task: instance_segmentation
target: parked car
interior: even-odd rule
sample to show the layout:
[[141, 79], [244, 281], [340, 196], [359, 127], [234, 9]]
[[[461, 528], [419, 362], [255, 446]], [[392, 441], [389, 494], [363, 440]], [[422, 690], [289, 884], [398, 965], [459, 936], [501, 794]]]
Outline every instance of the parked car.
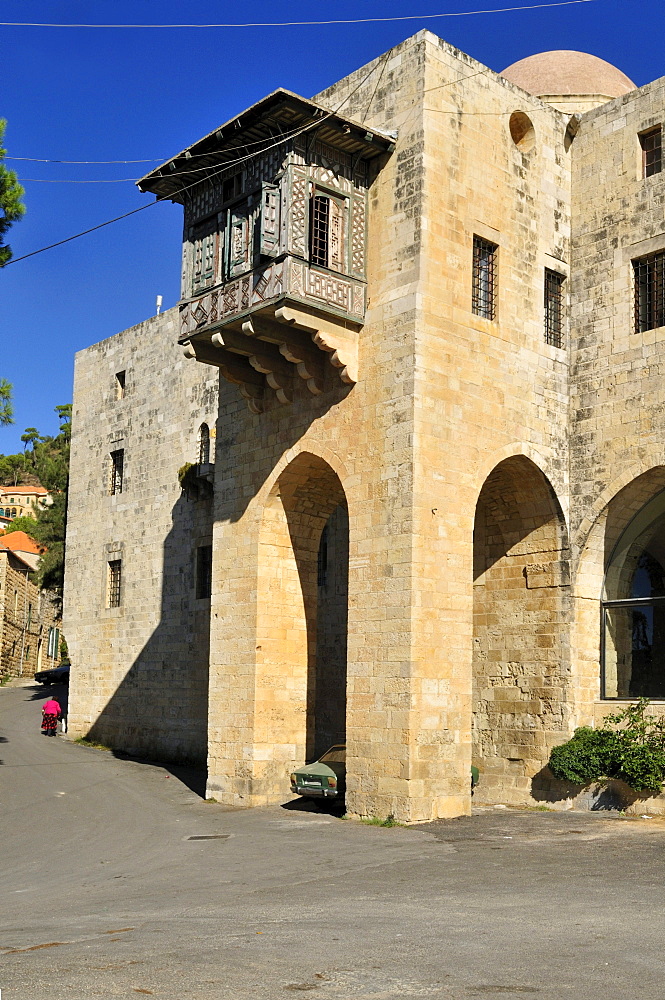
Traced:
[[60, 683], [69, 684], [70, 663], [63, 663], [56, 667], [35, 673], [34, 680], [45, 685]]
[[344, 796], [346, 777], [346, 744], [338, 744], [333, 746], [322, 755], [318, 760], [295, 771], [290, 776], [292, 792], [303, 796], [315, 798], [340, 798]]

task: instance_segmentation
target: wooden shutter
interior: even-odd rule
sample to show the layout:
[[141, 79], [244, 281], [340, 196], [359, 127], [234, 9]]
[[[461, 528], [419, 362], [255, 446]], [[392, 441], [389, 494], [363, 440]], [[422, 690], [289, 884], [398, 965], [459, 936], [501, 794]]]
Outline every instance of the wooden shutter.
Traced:
[[229, 209], [229, 225], [228, 229], [229, 239], [228, 245], [229, 263], [229, 277], [234, 278], [252, 268], [249, 217], [250, 206], [247, 202]]
[[260, 255], [274, 256], [278, 253], [279, 247], [280, 203], [279, 189], [276, 185], [263, 183], [262, 188], [262, 195], [260, 217]]
[[328, 258], [328, 266], [335, 271], [345, 272], [345, 214], [344, 203], [340, 204], [335, 198], [329, 198], [329, 235]]
[[193, 256], [192, 289], [194, 293], [213, 284], [215, 279], [217, 248], [218, 243], [217, 220], [209, 220], [203, 225], [195, 228], [193, 234]]

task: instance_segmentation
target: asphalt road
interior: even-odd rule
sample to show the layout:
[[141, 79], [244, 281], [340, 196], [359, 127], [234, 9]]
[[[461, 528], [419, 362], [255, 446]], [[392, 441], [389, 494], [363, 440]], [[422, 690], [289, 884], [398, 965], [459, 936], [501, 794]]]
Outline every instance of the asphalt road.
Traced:
[[0, 980], [1, 1000], [81, 1000], [148, 995], [176, 1000], [273, 1000], [307, 992], [319, 1000], [391, 1000], [395, 998], [581, 1000], [661, 1000], [665, 998], [664, 927], [665, 822], [658, 820], [628, 820], [614, 814], [554, 813], [483, 810], [473, 817], [416, 828], [375, 828], [320, 812], [279, 808], [235, 812], [202, 800], [191, 788], [200, 776], [127, 760], [39, 734], [40, 707], [48, 692], [28, 686], [0, 689]]

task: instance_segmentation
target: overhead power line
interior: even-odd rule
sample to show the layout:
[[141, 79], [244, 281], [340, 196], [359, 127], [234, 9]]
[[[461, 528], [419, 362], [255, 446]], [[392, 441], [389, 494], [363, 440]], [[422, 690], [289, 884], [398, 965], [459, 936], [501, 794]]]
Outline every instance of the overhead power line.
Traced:
[[165, 158], [136, 159], [120, 160], [71, 160], [44, 158], [26, 157], [5, 155], [3, 159], [18, 161], [75, 165], [101, 165], [164, 162]]
[[597, 2], [597, 0], [557, 0], [559, 1], [527, 5], [464, 11], [380, 17], [276, 22], [248, 22], [242, 23], [234, 22], [209, 24], [197, 23], [175, 24], [119, 24], [18, 22], [0, 22], [0, 26], [67, 28], [142, 29], [179, 29], [250, 28], [335, 25], [406, 21], [512, 12], [567, 6], [585, 3]]
[[20, 183], [36, 183], [59, 184], [100, 184], [121, 183], [136, 182], [137, 178], [100, 179], [99, 180], [81, 179], [43, 179], [20, 177]]
[[[72, 241], [95, 231], [150, 208], [154, 205], [171, 199], [163, 197], [108, 220], [68, 237], [19, 257], [13, 258], [4, 265], [6, 267]], [[363, 79], [348, 93], [337, 107], [299, 130], [292, 137], [318, 127], [326, 120], [339, 112], [344, 105], [365, 83], [376, 69], [382, 68], [388, 57], [389, 53], [385, 53], [369, 71]], [[254, 157], [257, 153], [249, 153], [244, 156], [225, 163], [206, 177], [209, 181], [230, 167]], [[260, 152], [265, 152], [282, 144], [285, 140], [285, 136], [281, 136], [275, 141]], [[189, 190], [202, 182], [198, 179], [180, 189], [183, 192]]]

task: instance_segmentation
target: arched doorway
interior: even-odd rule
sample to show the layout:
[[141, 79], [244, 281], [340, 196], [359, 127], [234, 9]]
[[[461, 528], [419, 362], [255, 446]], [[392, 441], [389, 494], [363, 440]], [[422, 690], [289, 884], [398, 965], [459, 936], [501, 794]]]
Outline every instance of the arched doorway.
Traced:
[[307, 452], [298, 456], [280, 475], [265, 506], [259, 541], [255, 717], [255, 747], [264, 760], [260, 768], [268, 788], [284, 789], [285, 767], [316, 758], [333, 743], [346, 740], [347, 621], [348, 617], [348, 514], [345, 494], [339, 479], [327, 462]]
[[564, 519], [556, 495], [544, 474], [528, 459], [519, 455], [501, 462], [488, 477], [478, 499], [474, 524], [473, 759], [482, 774], [476, 795], [479, 801], [527, 802], [533, 777], [547, 761], [551, 744], [560, 741], [568, 726], [569, 662], [567, 631], [569, 588], [569, 562]]

